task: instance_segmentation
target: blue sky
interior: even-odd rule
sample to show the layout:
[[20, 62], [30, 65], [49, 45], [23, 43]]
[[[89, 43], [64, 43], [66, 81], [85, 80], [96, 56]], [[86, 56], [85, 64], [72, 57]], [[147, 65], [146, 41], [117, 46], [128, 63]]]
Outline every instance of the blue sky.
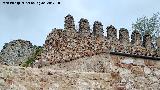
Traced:
[[[31, 41], [33, 44], [38, 45], [43, 45], [45, 41], [47, 34], [54, 28], [64, 28], [64, 18], [67, 14], [71, 14], [74, 18], [75, 19], [75, 23], [78, 27], [78, 22], [81, 18], [85, 18], [89, 20], [92, 29], [93, 22], [97, 20], [102, 22], [104, 30], [105, 31], [106, 31], [106, 27], [112, 24], [113, 25], [119, 30], [121, 27], [126, 28], [131, 31], [131, 26], [133, 22], [135, 22], [138, 17], [147, 16], [149, 17], [153, 15], [152, 14], [160, 11], [160, 0], [0, 0], [0, 49], [2, 49], [3, 45], [11, 40], [22, 39]], [[43, 5], [37, 6], [39, 5], [6, 5], [2, 4], [3, 1], [36, 1], [34, 2], [40, 1], [44, 1], [61, 2], [61, 4], [60, 5], [56, 4], [52, 5]]]

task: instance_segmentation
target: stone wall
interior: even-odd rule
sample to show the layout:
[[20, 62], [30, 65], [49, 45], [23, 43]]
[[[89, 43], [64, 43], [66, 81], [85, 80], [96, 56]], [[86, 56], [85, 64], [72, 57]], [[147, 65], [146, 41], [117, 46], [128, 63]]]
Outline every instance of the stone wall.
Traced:
[[104, 34], [103, 30], [103, 26], [101, 22], [97, 21], [95, 21], [93, 25], [93, 35], [96, 36], [103, 36], [103, 32]]
[[[137, 31], [133, 31], [131, 37], [131, 41], [130, 43], [129, 37], [129, 33], [127, 29], [123, 28], [122, 27], [119, 31], [119, 40], [117, 37], [117, 29], [113, 26], [111, 25], [106, 28], [107, 30], [107, 36], [104, 36], [103, 33], [104, 32], [102, 23], [98, 21], [95, 21], [93, 25], [93, 31], [91, 32], [88, 20], [83, 18], [79, 20], [79, 31], [76, 31], [75, 28], [74, 20], [73, 16], [69, 15], [68, 14], [65, 18], [64, 30], [62, 29], [53, 29], [51, 33], [48, 35], [44, 45], [44, 52], [42, 55], [40, 62], [41, 64], [43, 63], [52, 64], [66, 62], [74, 60], [78, 58], [87, 57], [103, 53], [107, 53], [114, 52], [124, 53], [142, 56], [153, 57], [160, 57], [159, 53], [159, 49], [155, 48], [154, 48], [150, 45], [152, 44], [151, 40], [152, 36], [147, 33], [143, 36], [143, 41], [141, 34]], [[157, 47], [159, 45], [158, 41], [157, 43]]]
[[131, 43], [135, 46], [142, 46], [142, 38], [141, 34], [137, 31], [133, 31], [131, 35]]
[[[119, 31], [119, 40], [121, 44], [129, 44], [129, 33], [127, 29], [123, 28], [122, 27]], [[114, 34], [114, 36], [115, 36], [115, 35]]]
[[27, 58], [31, 56], [34, 50], [32, 43], [29, 41], [27, 41], [19, 39], [18, 40], [14, 40], [8, 43], [5, 43], [5, 46], [4, 44], [3, 48], [0, 53], [0, 57], [2, 58], [1, 62], [2, 64], [11, 65], [19, 65], [26, 60], [27, 60]]
[[86, 57], [63, 63], [57, 63], [57, 64], [44, 67], [40, 68], [28, 68], [8, 66], [8, 67], [0, 65], [0, 88], [3, 90], [57, 90], [160, 90], [160, 61], [148, 60], [150, 59], [133, 58], [124, 56], [120, 56], [107, 54], [103, 54], [99, 55], [95, 55], [90, 57]]
[[[57, 63], [57, 64], [44, 67], [43, 68], [47, 70], [49, 68], [50, 68], [53, 70], [61, 71], [59, 70], [68, 71], [73, 72], [71, 71], [78, 72], [89, 73], [93, 72], [94, 73], [98, 73], [102, 75], [108, 74], [108, 76], [106, 76], [106, 78], [110, 78], [111, 80], [102, 84], [101, 82], [101, 85], [105, 85], [109, 84], [109, 86], [108, 87], [104, 87], [104, 89], [101, 88], [101, 90], [109, 90], [106, 88], [112, 87], [112, 89], [110, 90], [159, 90], [160, 88], [160, 61], [153, 60], [147, 59], [138, 58], [122, 56], [117, 55], [105, 54], [102, 54], [98, 55], [93, 55], [95, 56], [81, 58], [73, 61], [62, 63]], [[122, 88], [123, 89], [118, 89], [118, 88]], [[92, 77], [92, 76], [93, 75], [89, 76]], [[105, 78], [101, 79], [104, 80], [104, 79]]]
[[157, 55], [160, 56], [160, 36], [157, 40]]
[[111, 25], [106, 28], [107, 30], [107, 39], [111, 39], [109, 40], [114, 41], [117, 37], [117, 29], [115, 29], [115, 27]]
[[64, 29], [69, 30], [75, 30], [75, 26], [74, 21], [73, 15], [72, 17], [69, 13], [65, 18], [65, 19], [64, 23], [65, 21], [64, 28]]
[[[60, 30], [54, 29], [56, 30], [53, 30], [49, 36], [48, 35], [44, 48], [45, 46], [44, 53], [42, 55], [42, 60], [47, 62], [47, 61], [51, 64], [62, 62], [66, 62], [79, 58], [86, 56], [90, 56], [95, 55], [99, 53], [107, 51], [105, 48], [107, 49], [108, 48], [104, 47], [101, 45], [101, 47], [97, 45], [103, 44], [104, 40], [105, 39], [97, 38], [95, 40], [95, 37], [91, 35], [85, 36], [86, 37], [81, 37], [81, 34], [77, 33], [73, 33], [75, 34], [71, 36], [73, 37], [67, 37], [67, 32], [63, 31], [64, 30]], [[106, 51], [101, 51], [101, 50], [105, 50]]]
[[83, 36], [86, 36], [90, 35], [90, 27], [89, 23], [87, 19], [81, 18], [79, 22], [79, 32], [83, 38]]

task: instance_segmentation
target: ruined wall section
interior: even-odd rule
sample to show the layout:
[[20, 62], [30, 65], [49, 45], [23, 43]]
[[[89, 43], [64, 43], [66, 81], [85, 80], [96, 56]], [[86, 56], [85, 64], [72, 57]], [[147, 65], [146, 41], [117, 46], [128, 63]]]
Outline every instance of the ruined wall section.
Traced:
[[93, 25], [93, 35], [96, 36], [102, 37], [104, 32], [103, 31], [103, 26], [101, 22], [97, 21], [95, 21]]
[[91, 35], [85, 36], [80, 36], [84, 34], [78, 33], [74, 33], [76, 34], [71, 37], [67, 37], [67, 33], [64, 31], [60, 29], [54, 29], [48, 37], [45, 43], [45, 47], [44, 52], [42, 55], [42, 60], [48, 63], [48, 64], [52, 64], [66, 62], [80, 58], [87, 56], [92, 56], [97, 54], [104, 53], [108, 51], [107, 49], [108, 49], [107, 45], [105, 45], [105, 39], [103, 39], [99, 37], [98, 38]]
[[158, 49], [152, 48], [151, 43], [151, 36], [147, 32], [144, 36], [144, 40], [142, 42], [142, 37], [140, 33], [137, 31], [132, 32], [131, 39], [131, 43], [129, 40], [129, 33], [127, 29], [123, 28], [122, 27], [119, 31], [119, 40], [117, 37], [117, 29], [113, 26], [112, 25], [107, 27], [107, 36], [104, 36], [103, 33], [104, 32], [102, 23], [98, 21], [95, 21], [93, 25], [93, 32], [90, 31], [90, 28], [88, 20], [83, 18], [79, 20], [79, 31], [76, 31], [75, 28], [74, 20], [73, 16], [69, 15], [68, 14], [65, 18], [64, 30], [62, 29], [53, 29], [51, 33], [48, 35], [44, 45], [44, 53], [42, 54], [41, 63], [46, 62], [44, 63], [51, 64], [66, 62], [70, 61], [83, 57], [97, 55], [97, 54], [115, 52], [130, 54], [142, 56], [159, 57], [160, 57], [159, 50], [160, 47], [158, 39], [157, 42]]
[[18, 40], [14, 40], [8, 43], [5, 43], [4, 47], [3, 45], [3, 48], [0, 53], [0, 56], [2, 60], [1, 59], [1, 64], [9, 65], [13, 65], [18, 66], [21, 64], [22, 64], [22, 62], [26, 61], [28, 57], [30, 57], [34, 51], [34, 49], [32, 43], [29, 41], [27, 41], [19, 39]]
[[160, 58], [160, 36], [157, 40], [157, 54]]
[[89, 23], [87, 19], [81, 18], [79, 22], [79, 31], [82, 37], [85, 36], [91, 35], [90, 34], [90, 27]]

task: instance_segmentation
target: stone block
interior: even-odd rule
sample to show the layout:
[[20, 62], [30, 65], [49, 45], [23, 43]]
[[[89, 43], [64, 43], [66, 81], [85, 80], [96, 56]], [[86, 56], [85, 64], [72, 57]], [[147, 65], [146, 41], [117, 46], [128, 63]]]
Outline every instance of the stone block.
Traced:
[[150, 34], [149, 33], [145, 33], [145, 35], [143, 37], [143, 45], [147, 50], [151, 50], [152, 44], [152, 38]]
[[87, 19], [81, 18], [79, 22], [79, 31], [81, 35], [82, 36], [86, 36], [90, 35], [90, 28], [89, 23]]
[[107, 30], [107, 38], [111, 40], [115, 40], [117, 37], [117, 31], [114, 26], [111, 25], [106, 28]]
[[142, 46], [142, 38], [141, 34], [137, 31], [133, 31], [131, 35], [131, 43], [135, 46]]
[[129, 33], [127, 29], [123, 28], [122, 27], [119, 31], [119, 40], [121, 44], [128, 44], [129, 42]]
[[103, 26], [101, 22], [97, 21], [95, 21], [93, 25], [93, 35], [97, 36], [101, 36], [99, 37], [103, 36], [104, 31], [103, 30]]
[[69, 13], [65, 18], [64, 24], [65, 22], [64, 27], [64, 29], [72, 32], [73, 31], [75, 31], [75, 27], [74, 20], [73, 15], [72, 17]]

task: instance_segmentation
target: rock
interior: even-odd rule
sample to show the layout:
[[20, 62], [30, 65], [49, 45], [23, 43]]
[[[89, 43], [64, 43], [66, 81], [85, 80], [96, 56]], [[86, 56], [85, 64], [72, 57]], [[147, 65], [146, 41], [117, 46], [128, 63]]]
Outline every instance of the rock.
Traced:
[[144, 71], [142, 67], [137, 66], [133, 66], [131, 70], [132, 73], [137, 76], [141, 76], [144, 75]]
[[5, 44], [3, 47], [3, 48], [0, 53], [0, 55], [3, 60], [2, 59], [2, 64], [11, 65], [17, 65], [15, 66], [22, 64], [22, 62], [26, 61], [27, 58], [31, 56], [34, 51], [34, 49], [32, 43], [29, 41], [27, 41], [19, 39], [18, 40], [14, 40], [10, 42]]

